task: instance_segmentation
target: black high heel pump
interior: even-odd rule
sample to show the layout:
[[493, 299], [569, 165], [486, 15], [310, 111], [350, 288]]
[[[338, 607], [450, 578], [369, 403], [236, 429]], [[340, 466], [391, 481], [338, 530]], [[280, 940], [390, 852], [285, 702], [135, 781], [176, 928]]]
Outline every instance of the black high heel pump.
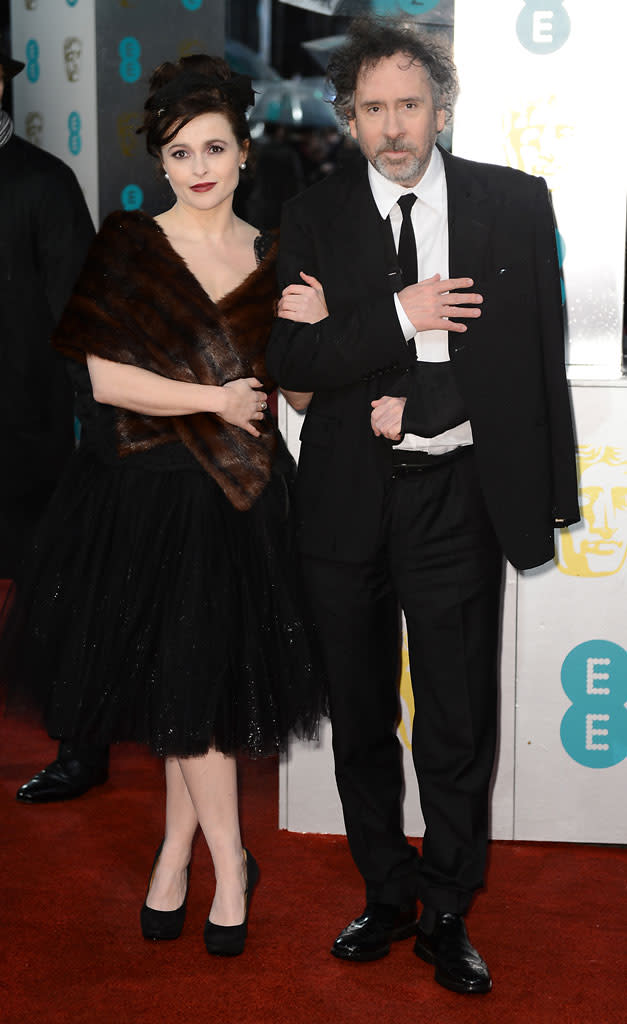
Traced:
[[204, 939], [207, 950], [211, 955], [228, 956], [236, 956], [243, 952], [247, 935], [248, 919], [252, 893], [259, 879], [259, 869], [256, 861], [249, 851], [245, 850], [247, 870], [246, 905], [244, 920], [242, 924], [233, 926], [224, 926], [216, 925], [207, 918], [204, 929]]
[[[150, 940], [171, 940], [176, 939], [180, 936], [184, 923], [186, 912], [187, 895], [189, 884], [189, 873], [190, 869], [188, 864], [187, 871], [187, 886], [184, 901], [180, 907], [172, 911], [162, 911], [151, 908], [144, 902], [140, 912], [140, 921], [143, 938]], [[146, 894], [146, 899], [163, 846], [163, 840], [155, 856]]]

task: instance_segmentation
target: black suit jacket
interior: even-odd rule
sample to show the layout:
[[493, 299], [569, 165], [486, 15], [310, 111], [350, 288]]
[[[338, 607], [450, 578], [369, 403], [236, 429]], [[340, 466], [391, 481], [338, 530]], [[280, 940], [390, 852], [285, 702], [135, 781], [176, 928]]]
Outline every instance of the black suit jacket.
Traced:
[[50, 336], [68, 300], [95, 231], [80, 187], [72, 170], [58, 158], [14, 135], [0, 150], [0, 472], [3, 482], [4, 505], [0, 513], [0, 575], [12, 576], [17, 566], [18, 545], [27, 527], [33, 526], [74, 448], [72, 389], [62, 359], [50, 346]]
[[[554, 520], [573, 522], [579, 518], [572, 423], [565, 372], [561, 296], [553, 217], [545, 181], [511, 169], [462, 160], [443, 152], [448, 194], [450, 277], [471, 276], [484, 298], [481, 317], [462, 334], [449, 333], [449, 347], [456, 383], [472, 426], [479, 475], [488, 511], [505, 554], [518, 569], [541, 564], [552, 557]], [[299, 281], [300, 269], [317, 276], [324, 288], [330, 316], [314, 326], [276, 320], [267, 355], [269, 370], [286, 389], [315, 392], [301, 432], [298, 512], [302, 550], [318, 557], [360, 562], [372, 556], [380, 543], [383, 501], [390, 463], [390, 442], [374, 436], [370, 425], [371, 399], [386, 394], [407, 394], [404, 427], [420, 433], [424, 364], [416, 363], [413, 345], [405, 342], [394, 306], [398, 267], [368, 183], [366, 161], [359, 166], [331, 176], [286, 204], [282, 222], [279, 273], [280, 286]]]

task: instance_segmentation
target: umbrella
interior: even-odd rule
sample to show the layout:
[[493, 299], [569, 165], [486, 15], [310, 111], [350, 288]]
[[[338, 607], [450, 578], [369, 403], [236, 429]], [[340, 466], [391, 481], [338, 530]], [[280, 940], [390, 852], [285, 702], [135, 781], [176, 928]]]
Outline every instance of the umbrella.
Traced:
[[263, 90], [256, 100], [255, 106], [249, 117], [252, 125], [262, 122], [295, 126], [337, 127], [337, 122], [324, 79], [316, 77], [306, 77], [270, 83]]
[[272, 81], [280, 81], [281, 77], [275, 69], [266, 63], [260, 55], [244, 44], [236, 40], [225, 39], [225, 58], [231, 69], [237, 73], [249, 75], [254, 80], [261, 83]]
[[335, 49], [346, 41], [347, 35], [336, 35], [334, 36], [328, 36], [302, 43], [302, 46], [307, 50], [310, 55], [320, 66], [324, 70], [326, 70], [331, 53]]

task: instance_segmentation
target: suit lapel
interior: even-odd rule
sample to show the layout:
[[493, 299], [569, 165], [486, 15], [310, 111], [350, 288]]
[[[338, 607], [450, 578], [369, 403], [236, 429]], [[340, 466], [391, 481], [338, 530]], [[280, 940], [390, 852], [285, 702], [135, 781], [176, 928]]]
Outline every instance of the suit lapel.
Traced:
[[333, 236], [334, 262], [341, 272], [360, 282], [359, 290], [370, 294], [384, 290], [395, 291], [396, 277], [398, 266], [391, 230], [387, 221], [382, 220], [373, 198], [368, 179], [366, 159], [361, 159], [356, 172], [346, 173], [337, 194], [338, 201], [329, 222], [329, 229]]
[[447, 185], [449, 237], [449, 274], [451, 278], [470, 276], [476, 281], [484, 277], [489, 263], [489, 249], [493, 217], [485, 188], [476, 178], [465, 161], [452, 156], [444, 150], [440, 150], [443, 156]]

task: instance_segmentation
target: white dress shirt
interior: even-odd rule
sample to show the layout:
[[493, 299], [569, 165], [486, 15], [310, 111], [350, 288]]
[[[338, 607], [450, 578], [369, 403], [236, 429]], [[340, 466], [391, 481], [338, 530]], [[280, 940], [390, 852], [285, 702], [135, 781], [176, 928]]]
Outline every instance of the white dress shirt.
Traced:
[[[402, 214], [397, 202], [401, 195], [412, 193], [418, 197], [411, 210], [412, 225], [416, 239], [419, 281], [439, 273], [444, 280], [449, 276], [447, 185], [442, 156], [435, 147], [425, 175], [416, 186], [408, 189], [386, 178], [369, 162], [368, 173], [372, 194], [382, 219], [389, 217], [397, 250], [401, 231]], [[407, 340], [415, 338], [417, 357], [421, 361], [440, 362], [449, 360], [448, 333], [445, 329], [417, 332], [403, 309], [396, 294], [395, 303], [401, 327]], [[396, 448], [407, 450], [421, 450], [434, 454], [442, 454], [462, 445], [472, 444], [471, 422], [466, 422], [432, 438], [425, 438], [407, 433]]]

